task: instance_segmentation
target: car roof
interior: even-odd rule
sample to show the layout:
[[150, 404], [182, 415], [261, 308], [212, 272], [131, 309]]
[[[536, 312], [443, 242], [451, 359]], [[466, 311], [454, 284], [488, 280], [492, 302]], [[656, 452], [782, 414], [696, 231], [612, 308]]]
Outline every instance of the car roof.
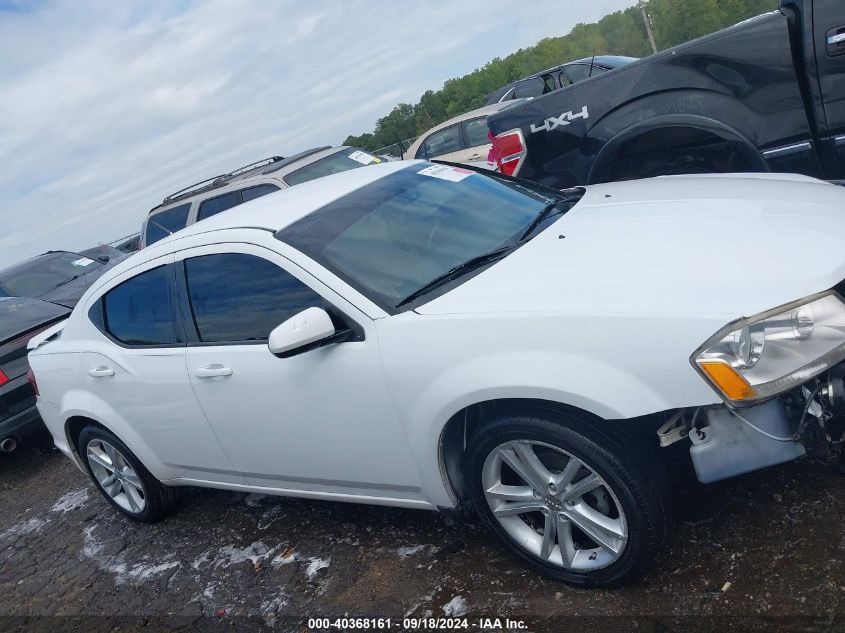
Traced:
[[[639, 58], [629, 56], [609, 55], [596, 55], [594, 59], [595, 64], [610, 68], [615, 68], [635, 61]], [[585, 57], [571, 62], [567, 62], [564, 66], [574, 63], [589, 64], [593, 61], [593, 57]]]
[[256, 180], [263, 181], [265, 176], [277, 178], [303, 166], [337, 152], [347, 149], [347, 146], [320, 146], [300, 152], [289, 157], [276, 156], [260, 160], [230, 172], [204, 180], [184, 188], [164, 198], [163, 202], [153, 208], [148, 213], [148, 217], [153, 214], [193, 200], [203, 194], [237, 184], [247, 184], [251, 181]]

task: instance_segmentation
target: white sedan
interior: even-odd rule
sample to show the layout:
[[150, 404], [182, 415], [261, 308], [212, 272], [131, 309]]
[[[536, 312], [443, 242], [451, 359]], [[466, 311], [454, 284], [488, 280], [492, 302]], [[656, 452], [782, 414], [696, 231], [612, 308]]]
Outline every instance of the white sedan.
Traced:
[[176, 486], [194, 486], [435, 510], [473, 510], [519, 559], [548, 576], [583, 586], [618, 586], [640, 573], [668, 532], [667, 476], [658, 446], [684, 441], [700, 481], [709, 482], [801, 457], [810, 438], [840, 439], [841, 362], [845, 356], [845, 306], [835, 286], [845, 278], [845, 189], [799, 176], [678, 176], [557, 191], [507, 177], [416, 160], [378, 165], [323, 178], [249, 203], [184, 229], [124, 261], [97, 280], [64, 324], [33, 339], [30, 357], [41, 413], [58, 447], [89, 475], [110, 504], [134, 519], [153, 522], [171, 507]]

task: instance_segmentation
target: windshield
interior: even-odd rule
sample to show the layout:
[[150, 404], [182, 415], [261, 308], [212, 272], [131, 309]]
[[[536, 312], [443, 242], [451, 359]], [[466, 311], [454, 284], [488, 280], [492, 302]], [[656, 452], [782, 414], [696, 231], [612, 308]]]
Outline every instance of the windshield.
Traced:
[[32, 297], [36, 298], [46, 294], [64, 283], [102, 266], [98, 261], [74, 253], [63, 252], [52, 253], [38, 257], [0, 276], [0, 288], [6, 296]]
[[511, 182], [451, 166], [420, 163], [391, 174], [338, 199], [276, 233], [278, 239], [293, 246], [342, 278], [388, 312], [394, 312], [402, 300], [459, 265], [495, 249], [510, 245], [516, 248], [521, 235], [547, 206], [561, 198], [550, 191], [522, 182]]
[[325, 176], [346, 171], [367, 165], [381, 163], [382, 159], [357, 148], [347, 148], [306, 165], [285, 175], [282, 179], [290, 186], [299, 184]]

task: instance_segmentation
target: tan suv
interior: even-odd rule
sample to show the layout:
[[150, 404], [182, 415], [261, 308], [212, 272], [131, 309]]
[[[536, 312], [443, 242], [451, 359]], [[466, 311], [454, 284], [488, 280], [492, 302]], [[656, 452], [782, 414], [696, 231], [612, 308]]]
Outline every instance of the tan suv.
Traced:
[[488, 137], [487, 117], [503, 109], [511, 107], [524, 100], [507, 101], [490, 105], [459, 115], [436, 126], [420, 136], [403, 155], [403, 159], [435, 159], [479, 166], [494, 169], [496, 164], [486, 162], [491, 143]]
[[199, 182], [168, 196], [148, 213], [141, 230], [141, 248], [147, 246], [187, 226], [245, 202], [294, 185], [328, 175], [371, 164], [379, 163], [386, 160], [356, 148], [324, 146], [305, 151], [287, 158], [276, 156], [252, 163], [228, 173]]

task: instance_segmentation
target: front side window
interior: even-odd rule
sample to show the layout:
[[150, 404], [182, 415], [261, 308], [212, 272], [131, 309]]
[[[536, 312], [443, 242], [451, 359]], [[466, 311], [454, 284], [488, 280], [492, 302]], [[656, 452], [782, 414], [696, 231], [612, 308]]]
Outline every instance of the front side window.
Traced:
[[393, 311], [407, 297], [450, 269], [490, 250], [515, 244], [543, 208], [560, 198], [554, 192], [523, 182], [512, 182], [462, 169], [439, 165], [417, 164], [391, 174], [334, 201], [276, 233], [276, 238], [299, 250], [339, 276], [387, 311]]
[[188, 214], [190, 209], [190, 203], [186, 203], [181, 205], [150, 215], [147, 221], [145, 237], [145, 244], [148, 246], [185, 227], [187, 223]]
[[476, 147], [486, 145], [490, 143], [488, 136], [488, 130], [486, 117], [481, 117], [465, 122], [465, 129], [467, 137], [468, 147]]
[[101, 267], [102, 263], [93, 259], [74, 253], [66, 252], [57, 252], [43, 255], [17, 267], [0, 278], [0, 294], [11, 296], [38, 298], [71, 281]]
[[326, 176], [373, 164], [381, 163], [382, 159], [356, 148], [347, 148], [308, 164], [287, 174], [283, 177], [285, 182], [291, 186]]
[[265, 341], [275, 327], [306, 308], [323, 305], [323, 301], [317, 293], [281, 268], [268, 260], [248, 254], [228, 253], [196, 257], [185, 260], [185, 273], [189, 300], [199, 337], [202, 342], [226, 342]]
[[166, 266], [160, 266], [140, 274], [122, 283], [105, 294], [102, 300], [104, 322], [103, 326], [108, 334], [121, 343], [128, 345], [169, 345], [177, 342], [172, 315]]
[[420, 147], [416, 154], [416, 158], [431, 158], [458, 151], [462, 149], [462, 144], [460, 136], [460, 125], [454, 125], [431, 134]]

